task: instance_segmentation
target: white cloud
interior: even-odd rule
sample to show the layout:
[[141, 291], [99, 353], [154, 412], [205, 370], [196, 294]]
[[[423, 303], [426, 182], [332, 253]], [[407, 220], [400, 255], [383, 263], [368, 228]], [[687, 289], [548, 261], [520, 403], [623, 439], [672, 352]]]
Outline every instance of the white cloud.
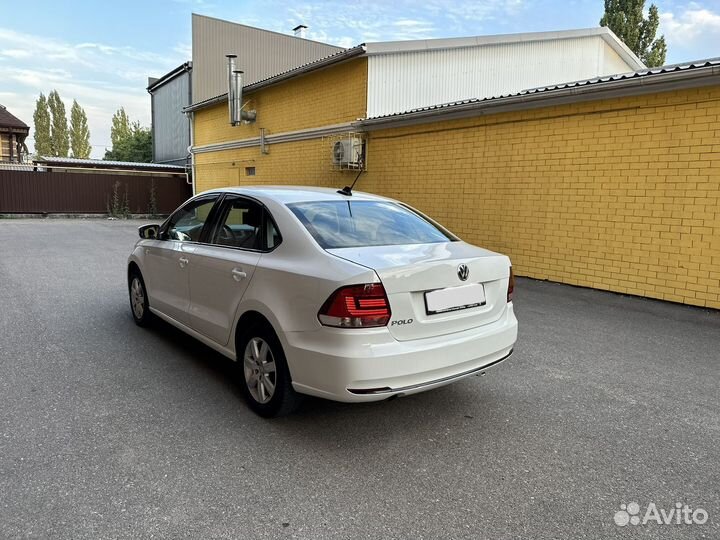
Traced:
[[0, 57], [4, 56], [5, 57], [18, 59], [27, 58], [31, 57], [32, 55], [30, 51], [19, 49], [6, 49], [4, 50], [0, 50]]
[[145, 89], [148, 76], [160, 76], [189, 58], [185, 50], [169, 47], [168, 55], [140, 50], [133, 47], [109, 45], [104, 43], [82, 42], [75, 43], [21, 32], [6, 28], [0, 28], [0, 58], [3, 62], [3, 92], [0, 96], [0, 102], [31, 127], [29, 146], [32, 148], [32, 115], [38, 95], [56, 89], [65, 103], [68, 115], [74, 98], [87, 112], [94, 157], [101, 157], [110, 142], [109, 134], [112, 114], [122, 105], [132, 119], [150, 126], [150, 98]]
[[683, 61], [720, 56], [720, 14], [691, 2], [684, 10], [677, 12], [664, 12], [660, 14], [661, 22], [659, 32], [664, 34], [668, 45], [669, 53], [678, 61]]
[[460, 3], [455, 0], [427, 0], [423, 2], [408, 0], [397, 0], [393, 2], [367, 2], [359, 9], [350, 11], [339, 9], [336, 1], [320, 0], [313, 2], [298, 3], [289, 8], [275, 1], [275, 11], [287, 14], [284, 20], [280, 19], [273, 29], [284, 33], [297, 24], [309, 25], [308, 37], [346, 47], [352, 44], [376, 41], [422, 39], [448, 37], [448, 29], [454, 35], [477, 35], [483, 32], [483, 24], [497, 18], [515, 14], [525, 6], [524, 0], [485, 0], [481, 2]]
[[191, 43], [184, 42], [178, 43], [171, 49], [181, 57], [187, 59], [185, 60], [190, 60], [192, 56], [192, 48]]
[[693, 40], [707, 32], [720, 31], [720, 15], [713, 12], [707, 9], [690, 9], [677, 16], [671, 12], [661, 14], [662, 25], [665, 33], [675, 39], [680, 39]]
[[[458, 2], [454, 0], [427, 0], [421, 5], [424, 9], [447, 21], [454, 32], [459, 33], [466, 33], [469, 28], [476, 28], [483, 23], [495, 20], [500, 16], [505, 17], [518, 14], [525, 5], [525, 0], [488, 0], [477, 2]], [[478, 31], [471, 31], [469, 35], [477, 35]]]
[[62, 75], [63, 70], [50, 70], [11, 69], [5, 71], [9, 81], [19, 82], [24, 92], [8, 92], [0, 95], [3, 104], [15, 115], [31, 126], [30, 138], [32, 138], [32, 117], [37, 97], [41, 92], [47, 94], [50, 89], [57, 90], [64, 102], [68, 118], [73, 98], [85, 109], [88, 118], [94, 157], [102, 157], [105, 147], [110, 145], [109, 129], [112, 115], [120, 106], [124, 106], [131, 118], [139, 121], [144, 125], [150, 125], [149, 97], [143, 88], [139, 89], [129, 86], [95, 84], [91, 81], [74, 80]]

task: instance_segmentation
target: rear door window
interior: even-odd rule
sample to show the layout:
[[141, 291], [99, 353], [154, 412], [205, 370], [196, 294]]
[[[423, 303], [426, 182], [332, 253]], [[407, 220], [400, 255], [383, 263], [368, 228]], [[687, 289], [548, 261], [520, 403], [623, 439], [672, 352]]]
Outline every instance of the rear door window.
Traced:
[[456, 240], [449, 232], [440, 229], [421, 216], [407, 208], [396, 203], [381, 201], [318, 201], [288, 204], [290, 209], [306, 228], [321, 247], [325, 249], [389, 245], [399, 245], [446, 242]]
[[211, 242], [216, 245], [252, 250], [270, 250], [280, 243], [280, 235], [277, 229], [264, 206], [255, 201], [243, 197], [229, 196], [223, 201], [218, 213], [217, 224], [214, 231]]

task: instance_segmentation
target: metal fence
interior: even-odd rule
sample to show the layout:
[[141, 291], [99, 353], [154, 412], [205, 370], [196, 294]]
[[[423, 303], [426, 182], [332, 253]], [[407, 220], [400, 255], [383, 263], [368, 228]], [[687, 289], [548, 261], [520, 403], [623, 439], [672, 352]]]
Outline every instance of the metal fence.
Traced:
[[72, 213], [105, 214], [114, 206], [121, 207], [134, 214], [146, 214], [150, 213], [169, 214], [193, 194], [191, 188], [186, 181], [185, 176], [174, 176], [119, 174], [113, 175], [88, 172], [42, 172], [0, 169], [0, 213]]

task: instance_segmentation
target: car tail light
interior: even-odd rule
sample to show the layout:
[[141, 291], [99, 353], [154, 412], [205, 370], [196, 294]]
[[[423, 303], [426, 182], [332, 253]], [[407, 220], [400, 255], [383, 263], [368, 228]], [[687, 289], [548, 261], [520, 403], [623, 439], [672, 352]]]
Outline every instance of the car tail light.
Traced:
[[338, 289], [325, 301], [318, 314], [318, 318], [322, 325], [346, 328], [361, 328], [387, 326], [391, 313], [388, 300], [383, 285], [378, 283], [347, 286]]
[[510, 268], [510, 272], [507, 293], [507, 302], [511, 302], [513, 298], [514, 287], [515, 285], [515, 280], [513, 270], [511, 266]]

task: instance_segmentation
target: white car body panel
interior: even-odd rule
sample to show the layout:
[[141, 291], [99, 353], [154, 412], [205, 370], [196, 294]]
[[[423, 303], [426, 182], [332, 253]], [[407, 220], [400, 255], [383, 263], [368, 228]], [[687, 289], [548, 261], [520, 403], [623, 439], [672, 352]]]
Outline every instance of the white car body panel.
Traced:
[[[395, 340], [387, 329], [359, 330], [352, 336], [342, 329], [324, 327], [316, 333], [305, 332], [288, 334], [289, 345], [286, 349], [302, 367], [302, 377], [297, 380], [293, 374], [293, 386], [299, 391], [316, 396], [345, 402], [378, 401], [397, 394], [407, 395], [453, 382], [445, 379], [470, 371], [477, 371], [509, 355], [517, 338], [517, 323], [511, 304], [501, 319], [489, 325], [444, 336], [402, 342]], [[419, 389], [357, 394], [347, 390], [388, 389], [401, 389], [415, 385], [422, 385]]]
[[209, 245], [196, 245], [188, 267], [190, 296], [188, 325], [221, 345], [228, 345], [234, 325], [238, 306], [252, 279], [262, 253]]
[[[517, 338], [517, 324], [512, 303], [506, 300], [510, 263], [507, 257], [458, 241], [429, 244], [333, 249], [323, 250], [286, 205], [292, 202], [348, 199], [327, 188], [228, 188], [212, 192], [239, 194], [262, 203], [271, 214], [283, 241], [272, 251], [264, 252], [190, 242], [139, 239], [128, 261], [137, 265], [145, 279], [151, 311], [231, 359], [236, 359], [235, 337], [240, 319], [250, 311], [262, 315], [274, 329], [284, 349], [294, 388], [300, 392], [340, 401], [373, 401], [433, 388], [480, 370], [508, 356]], [[331, 294], [344, 285], [383, 283], [392, 312], [388, 326], [377, 328], [338, 328], [323, 326], [318, 319], [318, 311]], [[425, 312], [424, 292], [482, 282], [486, 296], [486, 305], [431, 315]], [[351, 200], [389, 201], [389, 199], [356, 192]], [[470, 272], [466, 282], [458, 278], [458, 264], [466, 264]]]
[[[383, 283], [391, 305], [392, 317], [389, 329], [393, 336], [400, 341], [423, 338], [452, 333], [490, 323], [499, 318], [505, 310], [508, 273], [510, 262], [507, 257], [459, 241], [445, 243], [334, 249], [328, 251], [333, 254], [374, 269]], [[424, 293], [428, 291], [459, 286], [468, 283], [481, 283], [485, 286], [486, 304], [474, 308], [432, 315], [426, 314]], [[457, 270], [459, 263], [465, 263], [469, 269], [468, 280], [464, 282], [458, 279]], [[410, 324], [392, 324], [397, 320], [414, 321]]]
[[175, 272], [176, 268], [181, 266], [180, 259], [189, 257], [194, 250], [195, 246], [191, 244], [170, 240], [165, 241], [155, 240], [144, 240], [142, 246], [142, 254], [138, 258], [143, 261], [143, 273], [148, 289], [152, 291], [152, 306], [176, 320], [183, 323], [188, 322], [189, 292], [189, 284], [184, 274]]

